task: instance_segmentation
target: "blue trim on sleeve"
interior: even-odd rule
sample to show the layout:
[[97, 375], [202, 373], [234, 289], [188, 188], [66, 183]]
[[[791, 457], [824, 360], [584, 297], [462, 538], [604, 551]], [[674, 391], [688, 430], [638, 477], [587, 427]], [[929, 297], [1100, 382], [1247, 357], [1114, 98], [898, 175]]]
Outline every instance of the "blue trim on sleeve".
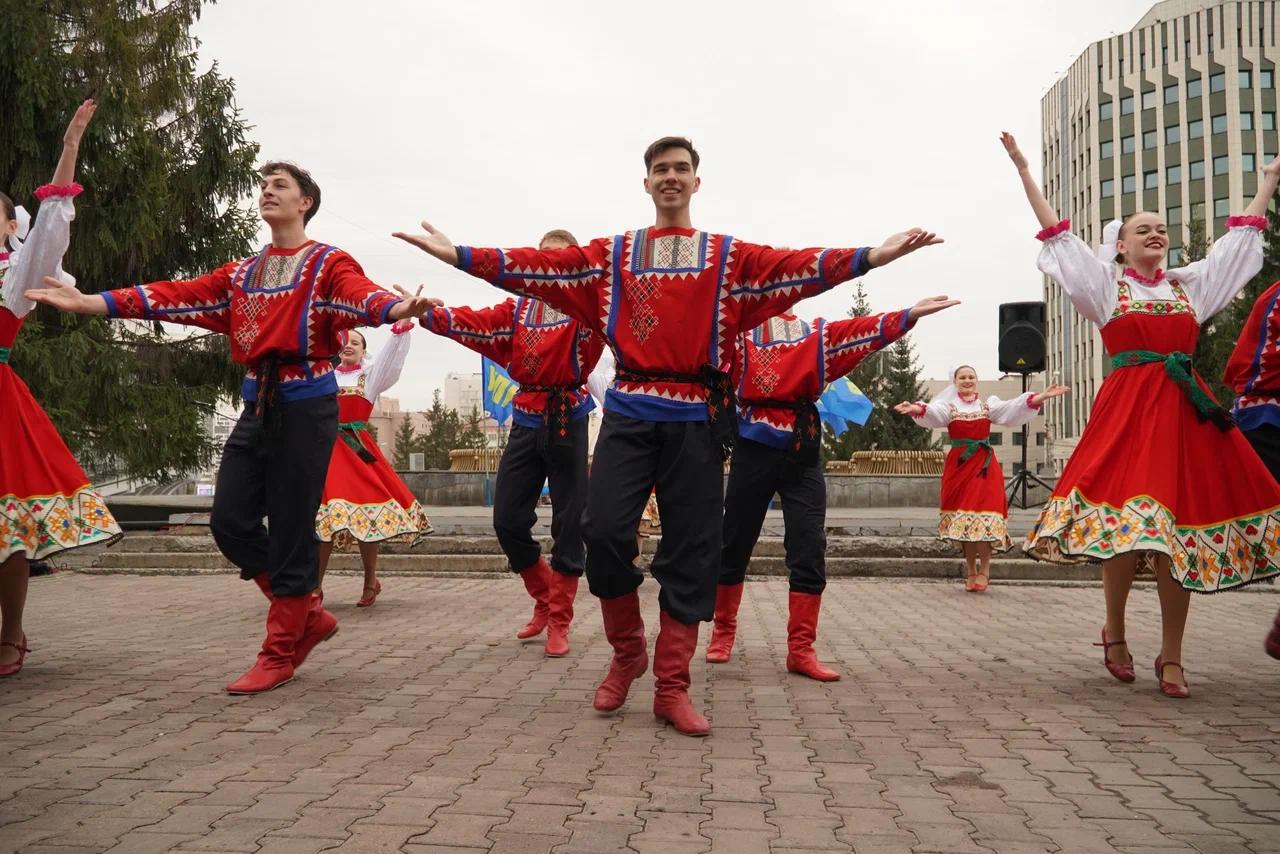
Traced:
[[455, 248], [458, 254], [457, 268], [465, 272], [470, 273], [473, 259], [473, 251], [471, 247], [465, 246], [456, 246]]
[[106, 305], [107, 316], [110, 318], [119, 318], [119, 311], [114, 296], [108, 291], [101, 294]]
[[388, 316], [391, 310], [396, 306], [404, 302], [404, 299], [397, 298], [388, 302], [387, 304], [381, 312], [378, 321], [378, 325], [385, 325], [388, 321]]
[[871, 269], [869, 258], [870, 249], [866, 247], [861, 247], [856, 250], [852, 267], [852, 277], [858, 277], [863, 275]]

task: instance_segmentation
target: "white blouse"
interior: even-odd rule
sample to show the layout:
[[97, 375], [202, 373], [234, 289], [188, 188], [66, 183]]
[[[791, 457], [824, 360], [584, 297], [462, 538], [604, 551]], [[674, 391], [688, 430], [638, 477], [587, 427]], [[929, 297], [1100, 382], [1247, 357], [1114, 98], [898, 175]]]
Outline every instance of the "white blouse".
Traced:
[[32, 310], [35, 304], [24, 295], [26, 291], [42, 287], [42, 277], [51, 276], [74, 286], [75, 279], [61, 269], [61, 260], [69, 244], [70, 225], [75, 215], [73, 198], [69, 196], [49, 196], [41, 202], [35, 221], [25, 242], [14, 252], [10, 254], [0, 287], [0, 304], [19, 318], [24, 317]]
[[612, 386], [616, 372], [615, 356], [607, 345], [603, 350], [597, 364], [588, 377], [587, 382], [589, 392], [603, 411], [607, 391]]
[[362, 395], [372, 404], [376, 403], [379, 396], [398, 381], [409, 351], [411, 323], [406, 323], [397, 331], [398, 322], [392, 329], [391, 341], [371, 360], [366, 360], [362, 365], [360, 370], [335, 370], [338, 384], [340, 390], [358, 388], [363, 377]]
[[1008, 427], [1019, 427], [1032, 421], [1040, 413], [1040, 409], [1029, 404], [1034, 392], [1027, 392], [1013, 399], [1006, 401], [994, 396], [989, 397], [984, 404], [978, 397], [968, 402], [956, 397], [945, 400], [935, 400], [925, 404], [925, 413], [920, 416], [912, 416], [913, 420], [922, 427], [945, 428], [954, 420], [967, 420], [988, 417], [992, 424]]
[[1054, 279], [1064, 290], [1078, 312], [1100, 328], [1110, 321], [1118, 300], [1118, 279], [1124, 277], [1134, 300], [1176, 300], [1169, 279], [1177, 280], [1182, 286], [1198, 321], [1202, 324], [1224, 308], [1263, 267], [1263, 239], [1261, 230], [1253, 224], [1234, 225], [1213, 244], [1206, 258], [1170, 271], [1157, 284], [1122, 273], [1116, 264], [1102, 262], [1088, 245], [1067, 229], [1045, 239], [1037, 263], [1039, 269]]

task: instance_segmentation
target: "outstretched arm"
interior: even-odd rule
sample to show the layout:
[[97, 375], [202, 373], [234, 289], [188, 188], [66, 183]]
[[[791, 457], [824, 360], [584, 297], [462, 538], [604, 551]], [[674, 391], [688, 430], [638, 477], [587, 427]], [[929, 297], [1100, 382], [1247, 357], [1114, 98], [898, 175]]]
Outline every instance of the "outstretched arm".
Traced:
[[1244, 215], [1248, 217], [1265, 217], [1270, 202], [1280, 184], [1280, 156], [1264, 167], [1258, 183], [1258, 189], [1256, 194], [1244, 211]]
[[950, 418], [950, 410], [949, 405], [936, 402], [904, 402], [894, 405], [894, 410], [899, 413], [910, 417], [920, 426], [931, 428], [943, 428], [948, 426]]
[[1032, 421], [1038, 414], [1044, 402], [1069, 392], [1069, 386], [1053, 385], [1040, 392], [1028, 392], [1010, 400], [1003, 400], [993, 395], [987, 400], [989, 418], [993, 424], [1009, 427], [1019, 427]]
[[830, 321], [823, 323], [824, 383], [845, 375], [852, 371], [869, 355], [890, 345], [912, 329], [917, 319], [959, 304], [958, 300], [940, 296], [923, 299], [909, 309], [884, 314]]
[[371, 365], [366, 369], [364, 395], [371, 403], [375, 403], [380, 395], [395, 384], [400, 376], [409, 350], [411, 335], [414, 325], [411, 319], [403, 319], [394, 323], [391, 328], [391, 339], [375, 356]]
[[422, 325], [437, 335], [453, 340], [505, 367], [511, 360], [515, 318], [515, 300], [508, 299], [494, 306], [477, 309], [466, 307], [441, 307], [433, 309], [422, 321]]
[[586, 325], [590, 330], [601, 331], [600, 292], [606, 277], [610, 253], [610, 241], [597, 239], [586, 245], [542, 250], [529, 248], [507, 249], [454, 246], [448, 237], [423, 220], [424, 234], [393, 233], [396, 237], [445, 262], [511, 293], [539, 299]]
[[882, 266], [924, 247], [944, 242], [934, 233], [918, 228], [913, 228], [891, 236], [875, 248], [786, 250], [748, 243], [735, 243], [731, 249], [733, 264], [731, 271], [733, 282], [730, 294], [743, 303], [741, 329], [751, 329], [804, 299], [822, 293], [875, 267]]
[[1001, 132], [1001, 142], [1016, 168], [1029, 202], [1042, 228], [1048, 229], [1058, 224], [1059, 220], [1058, 216], [1044, 196], [1040, 187], [1031, 174], [1028, 161], [1019, 148], [1013, 136], [1007, 132]]

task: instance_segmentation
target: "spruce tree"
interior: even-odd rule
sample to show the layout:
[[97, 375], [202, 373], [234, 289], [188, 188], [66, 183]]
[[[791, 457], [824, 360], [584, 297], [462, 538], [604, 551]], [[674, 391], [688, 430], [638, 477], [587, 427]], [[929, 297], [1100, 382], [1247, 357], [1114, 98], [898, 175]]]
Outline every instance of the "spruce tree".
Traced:
[[400, 423], [395, 435], [394, 454], [394, 464], [397, 469], [408, 470], [410, 466], [410, 455], [418, 451], [419, 437], [414, 427], [410, 416], [406, 413]]
[[[82, 144], [77, 178], [87, 189], [76, 201], [77, 214], [64, 266], [90, 294], [139, 282], [196, 276], [251, 252], [259, 223], [246, 200], [256, 185], [256, 148], [235, 104], [233, 84], [214, 67], [200, 75], [196, 70], [196, 41], [189, 31], [203, 4], [194, 0], [51, 0], [39, 3], [0, 1], [0, 81], [4, 118], [0, 125], [0, 188], [35, 212], [32, 190], [50, 178], [68, 116], [85, 96], [97, 97], [100, 106]], [[208, 334], [164, 335], [158, 324], [109, 322], [39, 309], [30, 314], [14, 349], [13, 363], [84, 466], [99, 478], [115, 472], [143, 479], [163, 479], [207, 465], [214, 449], [202, 426], [220, 398], [237, 399], [242, 372], [229, 361], [226, 337]]]

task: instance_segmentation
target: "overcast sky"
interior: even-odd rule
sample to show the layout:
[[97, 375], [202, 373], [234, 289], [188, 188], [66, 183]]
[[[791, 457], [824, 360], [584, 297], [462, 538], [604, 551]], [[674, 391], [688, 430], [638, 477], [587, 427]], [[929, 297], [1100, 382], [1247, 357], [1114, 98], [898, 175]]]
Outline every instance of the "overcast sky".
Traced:
[[[997, 304], [1043, 298], [1033, 235], [1038, 228], [997, 136], [1008, 128], [1037, 163], [1040, 97], [1090, 42], [1131, 28], [1152, 4], [1135, 0], [1077, 0], [1073, 4], [928, 0], [913, 2], [683, 2], [644, 7], [603, 2], [488, 2], [281, 0], [223, 0], [207, 8], [196, 29], [203, 64], [215, 61], [236, 83], [237, 99], [265, 158], [291, 159], [310, 169], [323, 189], [323, 207], [308, 229], [311, 236], [351, 251], [375, 282], [417, 285], [450, 304], [491, 305], [505, 295], [389, 237], [427, 218], [459, 244], [529, 246], [551, 227], [569, 228], [581, 241], [652, 224], [652, 204], [642, 188], [644, 147], [662, 134], [688, 134], [700, 150], [702, 186], [693, 203], [694, 226], [755, 242], [797, 247], [875, 245], [890, 233], [915, 225], [935, 230], [948, 241], [864, 277], [876, 310], [902, 308], [927, 295], [949, 294], [965, 304], [922, 322], [913, 335], [927, 377], [941, 377], [954, 362], [972, 363], [984, 377], [995, 376]], [[478, 371], [479, 356], [420, 330], [395, 395], [406, 409], [425, 408], [447, 371]], [[802, 317], [843, 316], [851, 303], [848, 285], [798, 306]], [[388, 333], [369, 334], [375, 353]]]

